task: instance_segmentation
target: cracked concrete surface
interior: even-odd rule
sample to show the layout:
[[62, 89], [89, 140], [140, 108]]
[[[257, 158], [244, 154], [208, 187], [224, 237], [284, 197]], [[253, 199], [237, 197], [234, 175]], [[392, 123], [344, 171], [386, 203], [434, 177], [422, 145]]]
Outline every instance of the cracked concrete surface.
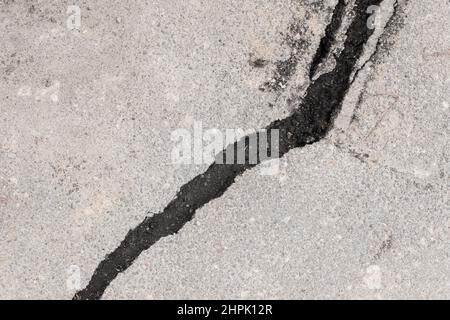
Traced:
[[[0, 54], [0, 274], [0, 298], [71, 298], [76, 291], [87, 284], [99, 262], [120, 243], [127, 232], [141, 222], [147, 214], [161, 211], [183, 184], [204, 171], [210, 165], [171, 165], [171, 132], [179, 128], [191, 129], [194, 121], [201, 121], [206, 128], [259, 128], [290, 113], [310, 83], [309, 66], [337, 1], [219, 1], [207, 4], [201, 0], [177, 1], [152, 1], [146, 4], [125, 4], [119, 1], [78, 1], [82, 16], [80, 31], [66, 29], [67, 7], [57, 1], [1, 1], [0, 5], [0, 40], [4, 46]], [[399, 1], [402, 11], [383, 36], [379, 51], [361, 70], [346, 97], [335, 127], [326, 139], [314, 145], [290, 151], [281, 161], [281, 172], [274, 176], [261, 176], [257, 168], [244, 172], [223, 196], [203, 206], [179, 233], [162, 239], [145, 252], [110, 284], [103, 298], [311, 298], [450, 298], [449, 110], [450, 98], [450, 4], [445, 0]], [[295, 71], [277, 90], [262, 90], [261, 86], [277, 76], [277, 66], [292, 57], [296, 58]], [[79, 287], [73, 284], [73, 269], [81, 275]]]

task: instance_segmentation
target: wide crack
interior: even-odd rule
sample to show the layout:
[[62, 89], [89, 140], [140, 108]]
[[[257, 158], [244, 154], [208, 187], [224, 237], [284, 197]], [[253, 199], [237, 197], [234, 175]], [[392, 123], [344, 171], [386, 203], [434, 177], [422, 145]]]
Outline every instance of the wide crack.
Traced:
[[[120, 245], [99, 264], [86, 288], [75, 294], [74, 299], [99, 299], [111, 282], [121, 272], [127, 269], [141, 253], [149, 248], [161, 238], [177, 233], [185, 224], [193, 218], [195, 211], [214, 199], [220, 197], [234, 182], [236, 177], [256, 165], [249, 162], [247, 151], [245, 164], [222, 164], [214, 163], [204, 172], [182, 186], [175, 199], [171, 201], [163, 211], [145, 219], [135, 228], [129, 231]], [[370, 16], [367, 9], [371, 6], [380, 4], [383, 0], [357, 0], [354, 9], [354, 18], [347, 31], [343, 50], [336, 59], [336, 66], [331, 72], [323, 74], [311, 83], [302, 102], [294, 112], [287, 118], [273, 122], [266, 127], [267, 131], [274, 129], [279, 130], [279, 156], [286, 154], [289, 150], [317, 142], [324, 138], [333, 125], [333, 120], [336, 114], [340, 109], [344, 98], [350, 86], [350, 78], [368, 40], [374, 31], [367, 27], [367, 21]], [[334, 32], [339, 26], [334, 25], [340, 23], [342, 17], [333, 18], [329, 27], [315, 57], [312, 67], [322, 60], [330, 45], [333, 41]], [[244, 137], [242, 145], [248, 150], [248, 137]], [[341, 7], [336, 7], [334, 15], [340, 15]], [[273, 148], [268, 140], [269, 152]], [[238, 143], [228, 147], [238, 147]], [[259, 139], [261, 134], [256, 133]]]

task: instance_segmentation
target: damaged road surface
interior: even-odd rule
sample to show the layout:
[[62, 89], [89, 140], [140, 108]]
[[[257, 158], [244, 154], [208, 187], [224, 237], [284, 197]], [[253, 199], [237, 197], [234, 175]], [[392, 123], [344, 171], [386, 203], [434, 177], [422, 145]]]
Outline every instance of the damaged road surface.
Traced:
[[[450, 298], [448, 161], [450, 80], [448, 23], [450, 4], [445, 1], [370, 0], [290, 1], [224, 1], [206, 4], [199, 0], [156, 2], [126, 5], [121, 2], [93, 1], [69, 10], [55, 1], [37, 7], [8, 1], [1, 5], [0, 22], [5, 31], [0, 37], [3, 42], [0, 133], [6, 138], [0, 141], [0, 202], [3, 239], [0, 245], [1, 298], [128, 299], [185, 299]], [[427, 30], [443, 39], [438, 43], [429, 43]], [[239, 128], [245, 130], [230, 139], [223, 133]], [[437, 20], [420, 16], [426, 7]]]
[[[117, 274], [127, 269], [138, 256], [161, 238], [178, 232], [185, 224], [193, 218], [195, 211], [210, 201], [222, 195], [234, 181], [236, 177], [254, 166], [250, 163], [238, 164], [218, 164], [214, 163], [206, 171], [183, 186], [177, 196], [162, 212], [147, 218], [139, 225], [128, 233], [124, 240], [117, 249], [107, 256], [104, 261], [100, 263], [87, 287], [75, 295], [75, 299], [98, 299]], [[336, 66], [333, 71], [322, 75], [308, 87], [302, 104], [287, 118], [275, 121], [266, 128], [270, 131], [277, 128], [280, 133], [279, 147], [280, 157], [292, 149], [319, 141], [323, 138], [331, 127], [334, 114], [338, 111], [350, 83], [350, 78], [354, 67], [364, 49], [364, 45], [374, 30], [365, 27], [370, 16], [368, 9], [370, 5], [377, 5], [382, 1], [357, 1], [354, 10], [355, 15], [347, 31], [344, 47], [336, 62]], [[339, 4], [335, 13], [341, 15], [342, 8]], [[333, 15], [332, 22], [336, 19]]]

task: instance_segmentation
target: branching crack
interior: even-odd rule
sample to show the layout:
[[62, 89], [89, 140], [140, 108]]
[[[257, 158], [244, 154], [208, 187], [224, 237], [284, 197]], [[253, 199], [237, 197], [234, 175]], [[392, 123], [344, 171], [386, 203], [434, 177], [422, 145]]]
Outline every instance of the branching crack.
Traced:
[[[214, 163], [203, 173], [182, 186], [175, 199], [171, 201], [163, 211], [145, 219], [134, 229], [130, 230], [120, 245], [99, 264], [86, 288], [75, 294], [74, 299], [100, 299], [108, 285], [122, 272], [128, 268], [141, 253], [149, 248], [161, 238], [177, 233], [185, 224], [193, 218], [195, 211], [214, 199], [220, 197], [234, 182], [236, 177], [256, 165], [246, 161], [245, 164], [222, 164]], [[336, 66], [331, 72], [320, 75], [308, 88], [304, 99], [295, 111], [285, 119], [274, 121], [266, 127], [267, 131], [274, 129], [279, 130], [279, 153], [280, 157], [292, 149], [314, 143], [324, 138], [332, 126], [334, 117], [339, 110], [343, 100], [350, 86], [350, 78], [367, 42], [374, 31], [366, 27], [366, 22], [370, 15], [367, 10], [370, 5], [379, 5], [382, 0], [357, 0], [354, 9], [354, 17], [346, 33], [346, 38], [342, 52], [336, 60]], [[326, 49], [333, 40], [328, 31], [325, 39], [320, 42], [325, 44], [319, 51], [317, 61], [321, 60]], [[246, 150], [248, 147], [248, 137], [244, 138]], [[326, 29], [335, 30], [334, 25]], [[272, 148], [268, 140], [268, 149]]]

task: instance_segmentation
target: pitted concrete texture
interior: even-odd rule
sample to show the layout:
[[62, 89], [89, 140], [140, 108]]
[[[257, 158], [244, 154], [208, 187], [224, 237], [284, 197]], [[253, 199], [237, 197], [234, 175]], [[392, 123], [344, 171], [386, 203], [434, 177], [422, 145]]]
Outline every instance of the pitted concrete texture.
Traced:
[[222, 198], [207, 205], [199, 211], [194, 220], [173, 237], [164, 238], [141, 256], [128, 270], [117, 278], [106, 291], [105, 298], [160, 299], [211, 299], [215, 298], [276, 299], [449, 298], [448, 247], [448, 204], [444, 200], [449, 193], [443, 180], [420, 181], [382, 166], [372, 167], [326, 141], [312, 146], [290, 152], [285, 159], [286, 168], [284, 178], [274, 183], [271, 177], [262, 178], [255, 169], [243, 175]]
[[[282, 161], [284, 167], [278, 181], [258, 175], [257, 170], [244, 174], [222, 199], [205, 206], [179, 235], [163, 240], [141, 256], [131, 268], [112, 283], [104, 298], [120, 298], [161, 299], [174, 298], [315, 299], [450, 299], [450, 253], [449, 152], [449, 110], [445, 106], [449, 97], [450, 60], [444, 58], [450, 47], [450, 36], [445, 32], [450, 6], [443, 3], [421, 20], [412, 18], [420, 15], [428, 4], [416, 2], [407, 7], [405, 25], [389, 40], [396, 42], [387, 53], [384, 47], [379, 54], [379, 62], [369, 63], [367, 69], [352, 89], [358, 93], [359, 100], [347, 99], [343, 111], [351, 110], [353, 116], [347, 121], [345, 112], [337, 120], [338, 124], [328, 140], [310, 147], [292, 151]], [[427, 33], [419, 30], [426, 30], [440, 36], [441, 42], [432, 41]], [[429, 56], [439, 57], [430, 61]]]
[[[192, 130], [195, 123], [201, 123], [204, 129], [259, 129], [291, 113], [313, 80], [309, 76], [311, 63], [338, 1], [294, 0], [258, 1], [153, 0], [148, 2], [100, 1], [74, 1], [81, 11], [80, 30], [68, 28], [68, 4], [57, 1], [26, 1], [3, 0], [0, 5], [0, 222], [0, 299], [69, 299], [87, 285], [100, 262], [121, 243], [128, 231], [155, 213], [162, 211], [185, 183], [204, 172], [211, 163], [176, 165], [171, 161], [172, 133], [179, 129]], [[450, 298], [450, 204], [449, 200], [450, 142], [450, 2], [446, 0], [405, 1], [385, 0], [391, 16], [394, 2], [399, 6], [391, 23], [372, 37], [331, 133], [320, 142], [290, 151], [280, 160], [281, 169], [277, 175], [262, 176], [258, 167], [245, 172], [222, 196], [206, 204], [177, 234], [162, 238], [142, 254], [107, 287], [104, 299], [221, 299], [245, 298], [258, 299], [368, 299]], [[343, 29], [352, 21], [352, 0], [346, 6]], [[334, 46], [345, 40], [341, 29]]]
[[[79, 267], [83, 285], [103, 257], [120, 243], [124, 235], [150, 212], [158, 212], [174, 197], [179, 187], [204, 170], [210, 164], [177, 166], [171, 164], [171, 132], [181, 128], [192, 130], [193, 122], [201, 122], [205, 129], [259, 128], [268, 122], [289, 113], [289, 105], [274, 102], [289, 92], [290, 86], [300, 87], [307, 82], [307, 62], [311, 60], [333, 6], [334, 2], [296, 1], [163, 1], [125, 3], [121, 1], [75, 1], [81, 12], [80, 30], [67, 29], [67, 6], [59, 1], [3, 1], [0, 6], [2, 80], [0, 85], [1, 189], [2, 248], [1, 253], [1, 296], [7, 298], [70, 298], [75, 292], [65, 286], [72, 265]], [[285, 42], [288, 36], [304, 43], [298, 57], [297, 72], [286, 88], [277, 92], [259, 90], [264, 83], [271, 80], [276, 70], [276, 62], [285, 60], [294, 50]], [[253, 67], [252, 62], [258, 59], [266, 61], [264, 67]], [[297, 22], [302, 28], [292, 28]]]

